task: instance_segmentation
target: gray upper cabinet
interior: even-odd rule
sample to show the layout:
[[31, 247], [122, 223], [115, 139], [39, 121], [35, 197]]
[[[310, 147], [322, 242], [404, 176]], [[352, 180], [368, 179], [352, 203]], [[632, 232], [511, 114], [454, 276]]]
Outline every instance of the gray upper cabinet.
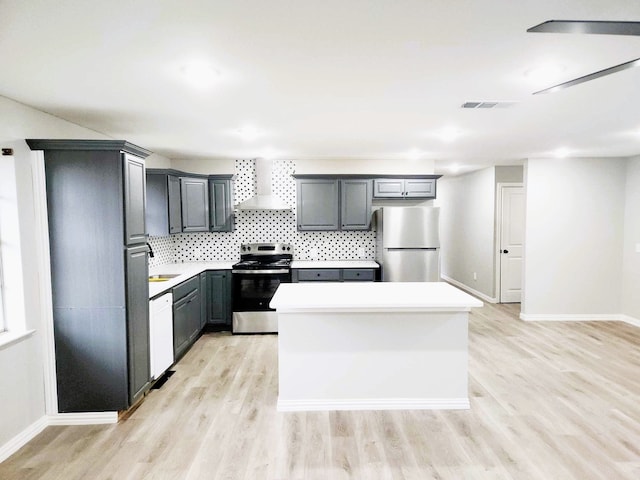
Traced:
[[341, 199], [340, 203], [341, 219], [341, 230], [369, 230], [371, 222], [372, 188], [372, 181], [367, 179], [345, 179], [340, 181], [340, 185]]
[[326, 177], [328, 178], [301, 178], [297, 180], [297, 228], [301, 231], [359, 230], [368, 230], [370, 227], [371, 211], [372, 183], [370, 179], [340, 179]]
[[180, 182], [179, 176], [169, 175], [167, 177], [168, 196], [167, 200], [168, 204], [168, 224], [169, 228], [168, 230], [169, 234], [178, 233], [182, 232], [182, 214], [181, 205]]
[[225, 178], [209, 178], [209, 185], [210, 211], [210, 231], [215, 232], [228, 232], [233, 231], [234, 226], [233, 199], [233, 194], [232, 189], [233, 183], [231, 179]]
[[187, 177], [180, 177], [181, 199], [182, 223], [182, 232], [198, 232], [209, 231], [209, 187], [207, 178]]
[[160, 170], [147, 170], [146, 177], [146, 227], [148, 235], [153, 236], [165, 236], [182, 231], [181, 201], [180, 190], [180, 179], [176, 175], [172, 175]]
[[297, 184], [297, 228], [301, 231], [339, 230], [339, 221], [339, 181], [336, 179], [331, 179], [327, 178], [323, 179], [313, 178], [315, 179], [298, 179]]
[[139, 158], [127, 153], [123, 153], [124, 159], [124, 190], [125, 214], [125, 227], [126, 245], [128, 246], [146, 242], [145, 219], [145, 176], [144, 161]]
[[436, 178], [375, 178], [374, 182], [373, 198], [378, 198], [427, 199], [436, 198]]
[[51, 267], [52, 297], [58, 404], [59, 412], [85, 412], [125, 410], [144, 394], [149, 385], [148, 286], [148, 268], [144, 232], [144, 166], [143, 159], [151, 153], [125, 141], [101, 140], [26, 140], [31, 150], [44, 150]]
[[146, 176], [146, 224], [148, 236], [165, 236], [176, 233], [209, 231], [216, 232], [230, 232], [234, 229], [233, 194], [233, 175], [198, 176], [171, 169], [148, 169]]

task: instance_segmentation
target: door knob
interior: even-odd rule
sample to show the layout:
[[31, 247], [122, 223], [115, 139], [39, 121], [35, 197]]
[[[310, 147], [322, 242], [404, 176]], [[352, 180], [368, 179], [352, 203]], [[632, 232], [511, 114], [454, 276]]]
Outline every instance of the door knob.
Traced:
[[509, 251], [505, 249], [501, 251], [501, 253], [508, 254], [509, 252]]

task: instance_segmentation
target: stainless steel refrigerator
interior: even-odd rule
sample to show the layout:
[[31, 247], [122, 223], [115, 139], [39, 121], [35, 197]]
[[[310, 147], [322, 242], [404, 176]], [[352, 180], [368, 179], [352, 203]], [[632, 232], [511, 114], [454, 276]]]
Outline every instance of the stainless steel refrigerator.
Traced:
[[374, 220], [376, 232], [376, 259], [381, 266], [381, 281], [402, 282], [417, 282], [440, 281], [439, 262], [440, 247], [439, 236], [439, 207], [382, 207], [374, 212]]

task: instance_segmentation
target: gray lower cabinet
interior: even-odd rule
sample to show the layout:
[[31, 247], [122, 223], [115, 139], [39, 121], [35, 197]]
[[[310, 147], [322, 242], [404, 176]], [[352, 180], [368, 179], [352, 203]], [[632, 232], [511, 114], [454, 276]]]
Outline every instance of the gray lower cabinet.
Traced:
[[208, 325], [231, 326], [232, 310], [232, 275], [230, 271], [222, 270], [206, 271], [207, 277], [207, 318], [206, 322]]
[[323, 268], [313, 269], [292, 269], [292, 282], [296, 283], [301, 282], [311, 282], [315, 281], [326, 282], [340, 282], [363, 281], [376, 281], [376, 269], [338, 268]]
[[182, 232], [186, 233], [191, 232], [204, 232], [209, 231], [209, 187], [207, 178], [185, 177], [180, 177], [181, 201], [182, 225]]
[[148, 262], [144, 236], [145, 177], [143, 159], [151, 153], [125, 141], [99, 140], [26, 140], [31, 150], [44, 150], [51, 266], [52, 298], [58, 403], [58, 411], [63, 413], [125, 410], [136, 402], [149, 387], [148, 286]]
[[194, 342], [201, 330], [201, 316], [202, 310], [200, 284], [200, 276], [197, 275], [173, 288], [173, 304], [174, 358], [177, 360], [183, 355]]
[[313, 178], [313, 179], [297, 179], [297, 230], [302, 231], [360, 230], [366, 230], [370, 229], [371, 214], [372, 182], [368, 179], [353, 179]]
[[153, 236], [165, 236], [182, 231], [181, 199], [180, 190], [180, 180], [178, 176], [169, 174], [162, 171], [147, 170], [146, 177], [146, 198], [147, 202], [146, 209], [146, 226], [148, 235]]
[[391, 198], [414, 199], [429, 199], [436, 198], [436, 178], [380, 178], [373, 181], [373, 198]]

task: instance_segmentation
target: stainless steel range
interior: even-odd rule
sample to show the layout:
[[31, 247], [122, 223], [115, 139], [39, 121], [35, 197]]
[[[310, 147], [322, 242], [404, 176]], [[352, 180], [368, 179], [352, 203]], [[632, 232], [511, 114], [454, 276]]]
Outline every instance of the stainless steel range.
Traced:
[[241, 244], [241, 261], [232, 266], [233, 296], [233, 320], [232, 329], [233, 333], [277, 333], [277, 315], [275, 311], [269, 308], [269, 303], [280, 283], [291, 283], [291, 277], [290, 265], [293, 255], [293, 248], [290, 244], [276, 243]]

